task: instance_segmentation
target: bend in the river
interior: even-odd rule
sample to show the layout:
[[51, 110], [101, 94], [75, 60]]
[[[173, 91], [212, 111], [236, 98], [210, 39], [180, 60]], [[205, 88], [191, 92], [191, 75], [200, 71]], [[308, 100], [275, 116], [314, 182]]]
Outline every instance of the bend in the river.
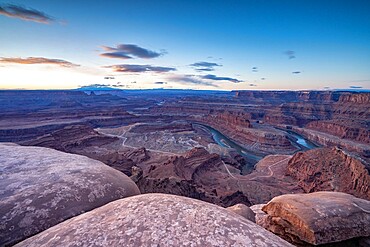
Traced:
[[[214, 140], [220, 146], [233, 149], [242, 156], [243, 156], [246, 161], [246, 165], [243, 169], [243, 174], [250, 173], [254, 169], [254, 165], [266, 155], [260, 154], [252, 153], [252, 151], [245, 148], [230, 139], [219, 131], [209, 126], [202, 123], [192, 123], [195, 125], [201, 126], [207, 130], [211, 133]], [[284, 130], [279, 128], [279, 130], [286, 132], [290, 138], [289, 139], [293, 142], [302, 150], [309, 150], [317, 147], [317, 146], [302, 136], [292, 131]]]

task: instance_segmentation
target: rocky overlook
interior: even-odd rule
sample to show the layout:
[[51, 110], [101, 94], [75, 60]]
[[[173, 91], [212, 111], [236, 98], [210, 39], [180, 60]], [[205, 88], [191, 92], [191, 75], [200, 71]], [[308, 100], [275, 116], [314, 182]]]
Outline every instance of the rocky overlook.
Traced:
[[115, 246], [119, 245], [130, 246], [156, 245], [165, 246], [264, 246], [273, 246], [280, 247], [292, 245], [241, 216], [217, 206], [196, 200], [172, 195], [158, 194], [146, 194], [115, 201], [97, 209], [64, 222], [22, 242], [16, 246], [41, 246], [46, 244], [50, 246], [77, 246], [82, 244], [90, 246]]
[[360, 199], [344, 193], [332, 192], [315, 192], [317, 193], [290, 195], [284, 195], [276, 197], [261, 208], [267, 215], [262, 218], [259, 222], [264, 227], [295, 244], [301, 246], [307, 246], [325, 244], [348, 240], [344, 246], [359, 246], [358, 240], [354, 239], [355, 238], [370, 236], [370, 201]]
[[0, 185], [1, 189], [0, 196], [0, 245], [11, 245], [74, 216], [101, 206], [109, 202], [129, 196], [140, 194], [138, 187], [124, 174], [98, 161], [82, 156], [60, 152], [48, 148], [19, 146], [14, 144], [0, 143], [0, 168], [1, 174]]
[[[328, 243], [349, 244], [353, 246], [365, 246], [367, 240], [360, 237], [369, 236], [370, 208], [369, 201], [357, 198], [347, 194], [334, 192], [319, 192], [310, 194], [284, 195], [274, 198], [264, 206], [253, 206], [254, 214], [246, 205], [250, 205], [250, 201], [240, 201], [242, 193], [238, 192], [230, 196], [224, 196], [234, 183], [247, 191], [254, 187], [252, 180], [281, 176], [273, 173], [283, 168], [286, 163], [296, 162], [295, 157], [274, 155], [266, 157], [265, 165], [260, 163], [257, 175], [250, 174], [248, 180], [237, 180], [223, 184], [216, 180], [211, 171], [218, 173], [222, 171], [215, 164], [225, 167], [218, 155], [208, 153], [202, 149], [195, 149], [181, 157], [171, 157], [171, 162], [157, 167], [147, 167], [149, 173], [161, 175], [163, 179], [158, 185], [168, 189], [167, 193], [171, 193], [170, 189], [176, 189], [182, 182], [200, 194], [206, 192], [207, 185], [211, 188], [220, 183], [220, 187], [214, 191], [210, 190], [208, 196], [220, 194], [217, 203], [232, 207], [225, 209], [216, 205], [180, 196], [161, 194], [147, 194], [136, 196], [140, 192], [133, 182], [123, 174], [97, 161], [81, 156], [38, 147], [24, 147], [9, 143], [2, 143], [0, 150], [0, 156], [4, 162], [1, 167], [3, 179], [1, 183], [5, 190], [1, 195], [2, 236], [2, 245], [10, 245], [19, 242], [16, 246], [74, 246], [82, 244], [108, 246], [120, 244], [127, 246], [134, 246], [150, 244], [171, 245], [216, 246], [293, 246], [278, 237], [280, 236], [297, 246], [304, 246]], [[143, 175], [134, 170], [133, 175], [139, 175], [134, 179], [140, 185]], [[272, 171], [269, 160], [282, 167]], [[178, 178], [169, 183], [165, 182], [168, 176]], [[270, 171], [271, 175], [263, 175], [265, 167]], [[138, 162], [149, 162], [139, 157]], [[196, 181], [192, 186], [188, 181]], [[278, 235], [275, 235], [263, 229], [264, 228]], [[234, 173], [231, 177], [235, 176], [242, 177]], [[206, 201], [207, 197], [199, 198]], [[239, 201], [244, 203], [236, 205]]]

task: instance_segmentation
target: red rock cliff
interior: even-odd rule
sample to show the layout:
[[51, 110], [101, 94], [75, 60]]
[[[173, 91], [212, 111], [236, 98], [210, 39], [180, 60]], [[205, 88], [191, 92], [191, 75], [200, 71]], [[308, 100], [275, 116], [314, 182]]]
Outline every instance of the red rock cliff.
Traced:
[[363, 199], [370, 200], [370, 189], [369, 191], [370, 179], [369, 172], [361, 161], [347, 154], [341, 150], [336, 148], [322, 148], [318, 149], [314, 149], [306, 152], [300, 152], [294, 155], [288, 164], [287, 170], [287, 174], [298, 180], [298, 184], [305, 192], [328, 191], [335, 191], [348, 193]]

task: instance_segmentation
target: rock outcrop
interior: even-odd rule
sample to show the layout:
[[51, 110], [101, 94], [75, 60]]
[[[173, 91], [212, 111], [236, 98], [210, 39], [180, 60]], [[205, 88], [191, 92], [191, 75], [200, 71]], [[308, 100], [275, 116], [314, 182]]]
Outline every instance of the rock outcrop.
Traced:
[[52, 148], [60, 151], [72, 153], [81, 150], [85, 149], [91, 146], [99, 146], [113, 142], [119, 139], [116, 137], [110, 137], [102, 135], [96, 132], [91, 126], [79, 124], [74, 125], [69, 125], [63, 128], [57, 130], [50, 133], [31, 140], [20, 142], [21, 145], [34, 146], [38, 146]]
[[101, 206], [109, 202], [141, 193], [135, 183], [122, 173], [100, 162], [80, 155], [68, 154], [47, 148], [35, 147], [27, 147], [6, 143], [0, 143], [0, 150], [0, 235], [0, 246], [14, 244], [72, 217]]
[[360, 199], [348, 194], [336, 192], [317, 192], [308, 194], [283, 195], [274, 198], [266, 205], [261, 209], [269, 215], [264, 218], [264, 226], [269, 230], [287, 240], [296, 244], [306, 246], [310, 244], [317, 245], [343, 241], [355, 238], [370, 236], [370, 201]]
[[195, 148], [182, 155], [178, 156], [171, 156], [155, 162], [150, 160], [139, 165], [142, 170], [134, 169], [132, 178], [135, 180], [142, 193], [165, 193], [179, 195], [198, 199], [216, 204], [223, 207], [229, 207], [239, 203], [244, 204], [248, 206], [253, 204], [266, 203], [274, 197], [282, 194], [291, 193], [301, 193], [304, 191], [297, 184], [296, 180], [289, 176], [285, 176], [286, 170], [286, 166], [290, 156], [267, 156], [267, 162], [262, 166], [257, 166], [253, 172], [247, 175], [241, 175], [237, 167], [224, 161], [218, 154], [210, 154], [203, 148]]
[[366, 123], [359, 124], [353, 121], [348, 121], [332, 120], [330, 121], [313, 121], [306, 125], [306, 129], [307, 128], [323, 132], [328, 133], [332, 135], [337, 136], [340, 138], [356, 141], [361, 143], [370, 144], [370, 132], [368, 127]]
[[235, 97], [248, 102], [257, 102], [274, 103], [276, 104], [290, 102], [315, 102], [319, 103], [326, 102], [336, 102], [342, 94], [346, 94], [342, 92], [330, 91], [262, 91], [246, 90], [244, 91], [235, 91]]
[[230, 211], [240, 215], [249, 220], [253, 222], [255, 222], [255, 213], [247, 206], [243, 204], [236, 204], [236, 205], [226, 208]]
[[20, 142], [21, 145], [48, 147], [61, 151], [76, 154], [83, 155], [93, 159], [98, 160], [124, 173], [129, 176], [131, 176], [131, 168], [138, 163], [148, 160], [150, 158], [147, 150], [144, 148], [121, 150], [118, 148], [122, 146], [122, 142], [118, 137], [105, 135], [101, 134], [88, 125], [77, 124], [75, 125], [70, 125], [34, 139]]
[[289, 160], [287, 168], [287, 174], [298, 180], [298, 184], [305, 192], [328, 191], [335, 191], [348, 193], [360, 198], [370, 200], [370, 178], [369, 171], [361, 161], [339, 149], [335, 148], [322, 148], [298, 153]]
[[341, 95], [339, 99], [339, 103], [347, 103], [364, 104], [370, 104], [370, 94], [368, 93], [361, 93], [357, 94], [345, 94]]
[[269, 216], [261, 209], [267, 204], [256, 204], [250, 207], [250, 209], [254, 212], [255, 216], [255, 220], [256, 224], [260, 225], [262, 227], [267, 229], [268, 227], [267, 220], [265, 219]]
[[340, 137], [323, 132], [311, 129], [305, 128], [301, 128], [293, 127], [293, 130], [300, 134], [304, 136], [309, 140], [322, 146], [329, 147], [337, 147], [342, 149], [353, 153], [357, 155], [368, 163], [370, 163], [370, 146], [366, 144], [351, 140], [347, 139], [340, 138]]
[[232, 126], [236, 127], [237, 126], [247, 128], [251, 128], [252, 126], [249, 120], [251, 116], [252, 115], [241, 112], [224, 111], [226, 112], [219, 112], [216, 114], [211, 114], [207, 115], [202, 118], [202, 122], [209, 123], [214, 126], [217, 127], [219, 126], [225, 128], [229, 128]]
[[[185, 196], [210, 202], [224, 207], [228, 207], [238, 203], [242, 203], [247, 205], [251, 205], [251, 203], [246, 195], [240, 191], [235, 187], [236, 181], [232, 181], [230, 185], [228, 180], [229, 176], [226, 172], [224, 164], [220, 156], [216, 154], [210, 154], [203, 148], [195, 148], [181, 156], [173, 156], [161, 164], [151, 164], [149, 168], [144, 169], [144, 175], [139, 179], [137, 183], [140, 189], [144, 193], [165, 193]], [[230, 186], [234, 187], [232, 190]]]
[[292, 245], [248, 220], [244, 218], [218, 206], [196, 200], [172, 195], [158, 194], [145, 194], [115, 201], [97, 209], [73, 218], [47, 230], [20, 243], [15, 246], [67, 246], [145, 246], [245, 246], [272, 246], [280, 247]]

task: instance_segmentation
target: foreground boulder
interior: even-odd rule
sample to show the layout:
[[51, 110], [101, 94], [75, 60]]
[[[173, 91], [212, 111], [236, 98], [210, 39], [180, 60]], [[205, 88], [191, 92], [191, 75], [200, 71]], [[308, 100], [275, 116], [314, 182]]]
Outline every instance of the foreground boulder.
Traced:
[[253, 222], [255, 222], [255, 215], [254, 211], [247, 206], [243, 204], [237, 204], [227, 208], [230, 211], [240, 215], [249, 220]]
[[160, 194], [144, 194], [115, 201], [94, 210], [65, 221], [20, 243], [16, 246], [50, 246], [138, 246], [267, 246], [293, 246], [284, 240], [248, 220], [221, 207], [194, 199], [172, 195]]
[[31, 147], [25, 147], [7, 143], [0, 143], [0, 246], [13, 244], [42, 231], [67, 219], [115, 200], [129, 196], [140, 194], [139, 188], [127, 176], [100, 162], [83, 156], [63, 153], [49, 148]]
[[261, 209], [269, 215], [263, 218], [263, 223], [264, 227], [282, 237], [293, 243], [307, 245], [307, 243], [315, 245], [337, 242], [354, 238], [370, 236], [370, 201], [360, 199], [348, 194], [336, 192], [315, 192], [317, 193], [305, 194], [283, 195], [274, 198], [266, 205]]
[[266, 217], [268, 217], [268, 215], [261, 209], [267, 204], [257, 204], [250, 207], [250, 209], [254, 212], [255, 216], [255, 220], [256, 224], [257, 224], [267, 229], [268, 227]]

